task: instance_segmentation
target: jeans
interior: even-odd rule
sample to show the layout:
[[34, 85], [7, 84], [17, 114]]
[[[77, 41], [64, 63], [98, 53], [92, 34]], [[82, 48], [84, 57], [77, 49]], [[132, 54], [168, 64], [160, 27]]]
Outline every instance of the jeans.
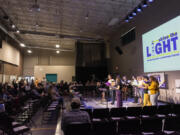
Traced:
[[115, 101], [116, 91], [115, 90], [111, 90], [110, 92], [111, 96], [112, 103], [113, 105]]
[[159, 92], [158, 92], [155, 94], [150, 95], [150, 99], [152, 106], [156, 106], [158, 104], [158, 100]]

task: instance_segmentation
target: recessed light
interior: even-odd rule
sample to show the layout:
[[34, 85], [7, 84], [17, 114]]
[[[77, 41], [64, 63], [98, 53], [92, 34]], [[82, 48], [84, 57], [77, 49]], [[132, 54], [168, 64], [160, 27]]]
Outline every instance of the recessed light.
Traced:
[[15, 28], [15, 26], [16, 25], [12, 24], [12, 28]]
[[58, 54], [61, 52], [58, 50], [55, 52]]
[[56, 44], [56, 48], [59, 48], [61, 46], [58, 44]]
[[21, 48], [22, 47], [23, 47], [27, 46], [23, 43], [20, 43]]
[[27, 50], [28, 53], [32, 53], [32, 51], [31, 50]]
[[20, 31], [18, 30], [15, 32], [20, 33]]

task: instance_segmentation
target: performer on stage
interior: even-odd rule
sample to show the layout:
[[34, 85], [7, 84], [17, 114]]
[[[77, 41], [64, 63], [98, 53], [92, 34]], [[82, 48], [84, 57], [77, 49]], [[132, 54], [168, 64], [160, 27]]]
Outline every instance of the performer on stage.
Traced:
[[132, 76], [131, 86], [132, 85], [133, 86], [134, 98], [134, 103], [138, 103], [138, 97], [140, 97], [140, 95], [138, 87], [138, 82], [135, 76]]
[[122, 95], [123, 99], [127, 101], [128, 95], [128, 86], [130, 85], [128, 81], [126, 76], [123, 76], [122, 81], [121, 79], [122, 87]]
[[116, 80], [116, 94], [117, 102], [117, 106], [118, 108], [123, 106], [122, 97], [122, 85], [121, 80], [119, 75], [117, 75]]
[[109, 88], [112, 102], [110, 103], [113, 105], [114, 105], [115, 99], [115, 94], [116, 90], [115, 92], [115, 86], [114, 88], [115, 84], [115, 81], [109, 73], [108, 78]]

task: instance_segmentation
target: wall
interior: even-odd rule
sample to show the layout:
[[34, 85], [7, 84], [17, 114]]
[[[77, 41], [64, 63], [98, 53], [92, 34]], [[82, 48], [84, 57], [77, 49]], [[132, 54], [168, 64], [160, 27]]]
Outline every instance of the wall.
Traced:
[[[43, 54], [40, 50], [39, 54], [35, 53], [35, 54], [33, 53], [29, 55], [27, 53], [24, 57], [24, 62], [23, 67], [24, 65], [23, 71], [23, 75], [26, 76], [34, 76], [40, 79], [45, 76], [45, 73], [49, 73], [51, 72], [55, 73], [55, 71], [60, 74], [58, 77], [58, 82], [59, 80], [59, 79], [68, 80], [72, 80], [72, 76], [76, 75], [75, 74], [75, 52], [60, 52], [60, 54], [56, 54], [53, 52], [43, 52]], [[41, 75], [38, 73], [37, 73], [39, 69], [43, 69], [42, 75]], [[67, 73], [68, 75], [67, 77], [62, 74], [62, 72]], [[59, 72], [57, 67], [59, 67], [61, 69], [61, 73]], [[68, 71], [64, 69], [65, 65], [69, 71]], [[54, 70], [54, 71], [52, 70], [53, 68]]]
[[3, 61], [16, 65], [19, 65], [20, 63], [20, 51], [11, 45], [10, 46], [7, 42], [3, 41], [2, 44], [2, 48], [0, 48], [0, 60]]
[[[131, 22], [122, 24], [120, 27], [118, 32], [114, 34], [112, 38], [110, 38], [111, 44], [111, 65], [110, 72], [118, 72], [122, 75], [128, 75], [129, 77], [132, 75], [137, 75], [144, 74], [143, 69], [142, 38], [142, 34], [147, 32], [152, 29], [158, 26], [179, 15], [180, 8], [179, 4], [180, 4], [179, 0], [158, 0], [153, 2], [151, 6], [144, 9], [142, 13], [138, 14]], [[165, 73], [168, 77], [168, 82], [169, 88], [165, 90], [161, 90], [160, 100], [165, 101], [177, 103], [180, 103], [180, 94], [176, 94], [175, 89], [175, 79], [180, 79], [180, 71], [174, 71], [170, 72], [165, 72]], [[133, 27], [136, 27], [136, 40], [127, 45], [123, 47], [121, 45], [120, 38], [122, 34], [126, 32]], [[119, 55], [114, 49], [116, 45], [120, 46], [123, 52], [123, 55]], [[118, 68], [120, 69], [115, 69], [116, 66], [120, 67]]]
[[0, 61], [1, 66], [0, 75], [0, 82], [8, 82], [10, 81], [10, 77], [13, 76], [17, 76], [15, 77], [22, 76], [23, 66], [23, 55], [20, 51], [20, 50], [4, 41], [2, 43], [2, 48], [0, 50], [0, 59], [1, 63]]
[[75, 66], [35, 66], [34, 69], [34, 75], [37, 79], [38, 77], [38, 80], [42, 80], [44, 76], [45, 78], [46, 74], [57, 74], [57, 81], [60, 82], [62, 80], [69, 82], [73, 81], [72, 80], [72, 76], [75, 76]]

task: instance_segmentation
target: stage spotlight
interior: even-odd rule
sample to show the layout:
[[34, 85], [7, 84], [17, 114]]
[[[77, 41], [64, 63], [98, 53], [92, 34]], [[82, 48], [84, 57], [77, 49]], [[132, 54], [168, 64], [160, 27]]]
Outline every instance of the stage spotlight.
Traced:
[[154, 1], [155, 0], [148, 0], [149, 3], [150, 1], [150, 3]]
[[61, 52], [58, 50], [55, 52], [58, 54]]
[[138, 13], [134, 10], [132, 14], [134, 16], [138, 15], [136, 14]]
[[148, 5], [146, 1], [144, 1], [142, 5], [143, 8], [146, 8]]
[[138, 12], [141, 12], [142, 10], [141, 6], [140, 5], [137, 9]]
[[125, 22], [129, 22], [128, 16], [127, 18], [126, 16]]
[[129, 18], [130, 19], [134, 18], [133, 17], [130, 13]]

